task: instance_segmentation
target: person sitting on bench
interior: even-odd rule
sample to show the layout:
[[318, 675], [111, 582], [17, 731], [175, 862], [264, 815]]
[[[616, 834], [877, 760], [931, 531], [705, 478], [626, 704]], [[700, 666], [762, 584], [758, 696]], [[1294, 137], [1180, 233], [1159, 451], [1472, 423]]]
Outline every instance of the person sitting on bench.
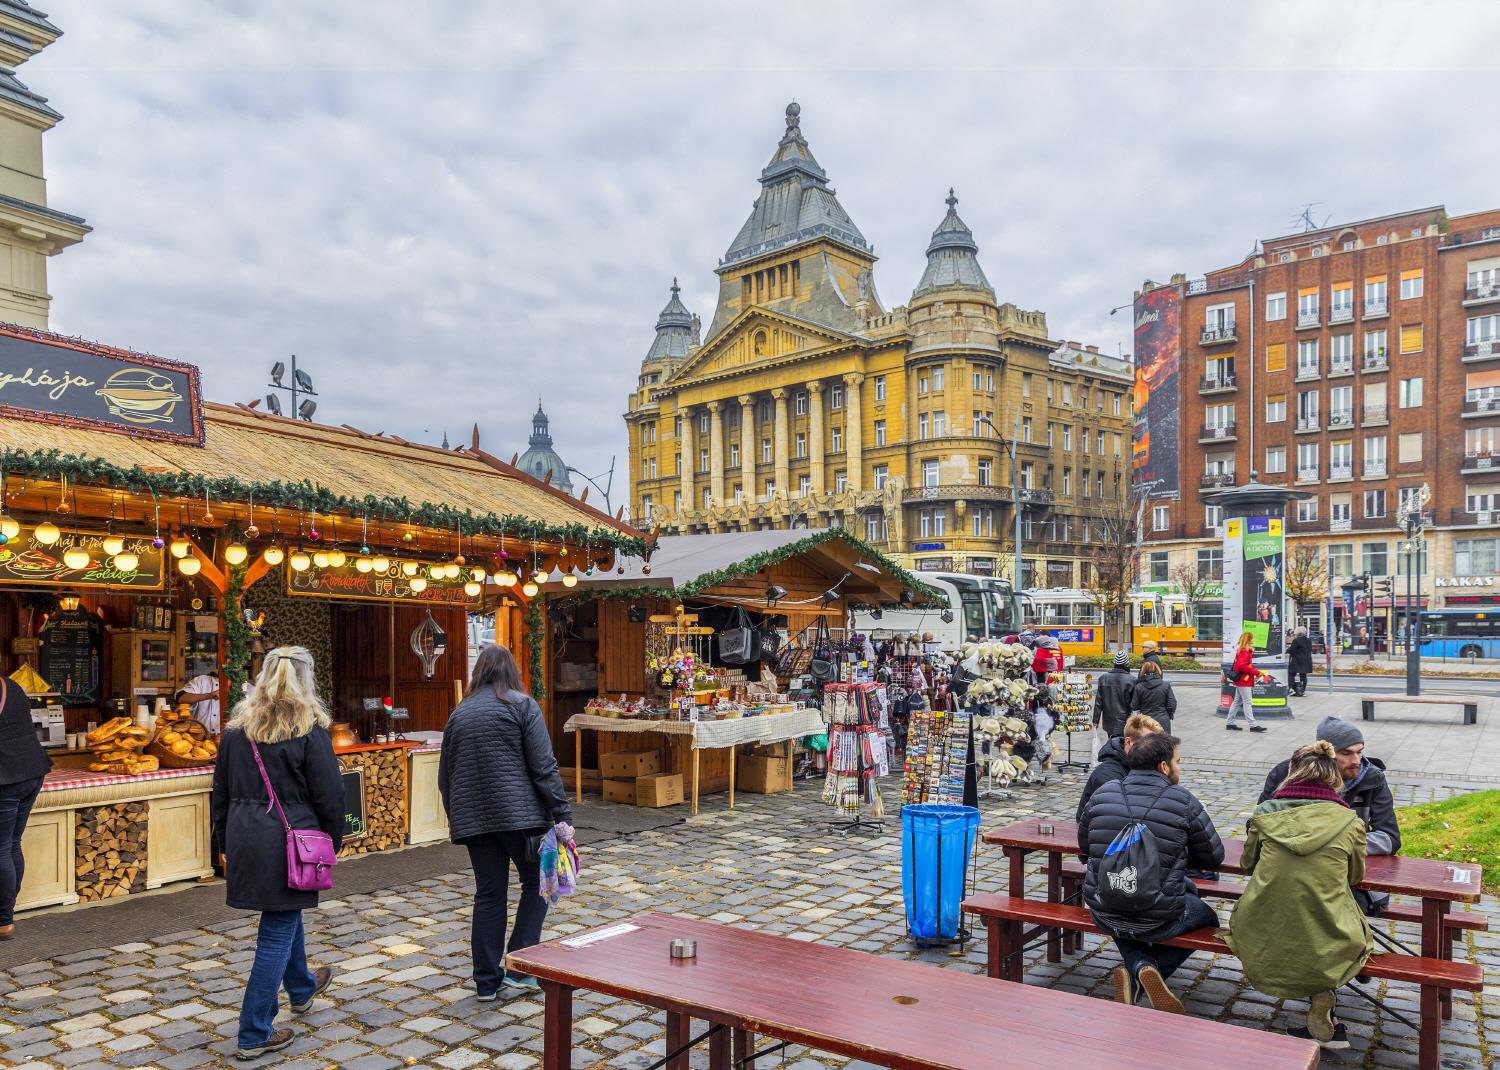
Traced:
[[1136, 713], [1130, 716], [1125, 724], [1123, 736], [1109, 739], [1099, 750], [1095, 764], [1088, 777], [1075, 813], [1075, 822], [1082, 822], [1088, 803], [1098, 787], [1107, 782], [1123, 780], [1127, 773], [1126, 757], [1136, 740], [1147, 734], [1162, 732], [1164, 727], [1153, 718], [1145, 714]]
[[1185, 872], [1190, 867], [1215, 871], [1224, 861], [1224, 847], [1204, 806], [1180, 784], [1180, 739], [1160, 732], [1140, 737], [1125, 757], [1129, 772], [1121, 781], [1106, 782], [1096, 790], [1078, 827], [1078, 847], [1089, 857], [1083, 898], [1098, 927], [1114, 937], [1124, 964], [1111, 972], [1116, 1001], [1133, 1005], [1139, 988], [1155, 1009], [1184, 1014], [1184, 1007], [1165, 982], [1191, 956], [1191, 950], [1152, 943], [1218, 923], [1217, 913], [1200, 898]]
[[1371, 930], [1352, 892], [1365, 873], [1366, 836], [1362, 822], [1339, 791], [1343, 781], [1333, 745], [1321, 739], [1296, 751], [1288, 763], [1288, 774], [1271, 799], [1259, 803], [1251, 818], [1242, 858], [1243, 871], [1251, 878], [1235, 907], [1226, 941], [1239, 957], [1248, 982], [1264, 994], [1289, 999], [1310, 998], [1306, 1029], [1290, 1031], [1330, 1049], [1349, 1048], [1345, 1027], [1333, 1017], [1336, 991], [1356, 976], [1374, 948]]
[[[1340, 718], [1331, 716], [1324, 719], [1317, 728], [1316, 739], [1330, 743], [1334, 750], [1342, 779], [1341, 796], [1364, 824], [1366, 839], [1366, 853], [1370, 856], [1393, 855], [1399, 853], [1401, 838], [1393, 800], [1382, 761], [1364, 756], [1365, 742], [1360, 728]], [[1391, 902], [1388, 895], [1355, 889], [1356, 898], [1365, 914], [1376, 917]], [[1263, 803], [1272, 798], [1287, 776], [1291, 763], [1289, 759], [1271, 769], [1257, 803]]]

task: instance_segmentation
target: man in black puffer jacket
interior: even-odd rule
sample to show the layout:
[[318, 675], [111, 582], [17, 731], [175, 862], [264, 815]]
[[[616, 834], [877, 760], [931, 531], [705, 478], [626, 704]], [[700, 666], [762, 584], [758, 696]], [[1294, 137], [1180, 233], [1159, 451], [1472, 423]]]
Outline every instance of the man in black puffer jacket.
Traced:
[[[1154, 1009], [1183, 1013], [1183, 1007], [1165, 982], [1191, 954], [1189, 950], [1152, 943], [1219, 922], [1216, 913], [1199, 898], [1185, 872], [1190, 868], [1215, 871], [1222, 863], [1225, 851], [1211, 819], [1199, 800], [1178, 784], [1180, 776], [1179, 739], [1160, 732], [1139, 738], [1125, 758], [1129, 771], [1123, 781], [1103, 783], [1094, 794], [1078, 827], [1079, 848], [1089, 859], [1083, 897], [1097, 924], [1114, 936], [1125, 965], [1112, 971], [1116, 1001], [1134, 1005], [1137, 987], [1145, 991]], [[1099, 899], [1100, 866], [1114, 839], [1138, 819], [1149, 828], [1160, 860], [1160, 891], [1153, 903], [1130, 915], [1112, 914]]]
[[1093, 722], [1096, 727], [1102, 727], [1107, 737], [1113, 738], [1123, 734], [1125, 723], [1131, 712], [1133, 699], [1134, 679], [1129, 669], [1128, 656], [1124, 651], [1117, 651], [1114, 657], [1112, 670], [1100, 675], [1097, 682]]

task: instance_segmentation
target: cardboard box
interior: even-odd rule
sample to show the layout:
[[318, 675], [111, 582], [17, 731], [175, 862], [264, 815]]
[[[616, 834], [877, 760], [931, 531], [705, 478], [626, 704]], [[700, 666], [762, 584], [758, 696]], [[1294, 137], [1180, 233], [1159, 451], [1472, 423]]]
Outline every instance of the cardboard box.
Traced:
[[636, 805], [644, 807], [657, 808], [684, 803], [684, 780], [682, 774], [655, 773], [636, 778], [634, 783]]
[[620, 780], [604, 779], [602, 783], [603, 798], [607, 801], [631, 804], [636, 803], [636, 780]]
[[656, 751], [620, 751], [600, 756], [600, 767], [602, 776], [608, 779], [632, 779], [660, 772], [662, 767], [660, 756]]
[[785, 792], [789, 759], [783, 756], [750, 755], [738, 757], [736, 764], [736, 789], [749, 793], [772, 794]]

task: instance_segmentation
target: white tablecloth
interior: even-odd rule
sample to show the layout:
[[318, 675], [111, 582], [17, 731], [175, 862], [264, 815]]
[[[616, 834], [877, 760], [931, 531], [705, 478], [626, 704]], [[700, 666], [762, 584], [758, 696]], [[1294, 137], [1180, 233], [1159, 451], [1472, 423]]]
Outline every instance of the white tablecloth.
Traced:
[[623, 733], [653, 733], [690, 736], [692, 749], [717, 749], [746, 743], [769, 744], [821, 733], [826, 730], [820, 711], [812, 707], [788, 712], [728, 719], [696, 722], [615, 718], [590, 715], [576, 715], [568, 719], [564, 726], [565, 732], [589, 729]]

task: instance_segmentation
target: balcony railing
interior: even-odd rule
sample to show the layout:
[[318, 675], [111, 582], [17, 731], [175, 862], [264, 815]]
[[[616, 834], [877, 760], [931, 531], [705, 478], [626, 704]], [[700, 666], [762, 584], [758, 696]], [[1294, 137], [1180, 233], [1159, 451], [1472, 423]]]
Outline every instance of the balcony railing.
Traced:
[[1296, 324], [1297, 329], [1302, 329], [1318, 327], [1321, 321], [1320, 311], [1314, 310], [1306, 312], [1299, 311], [1297, 315]]
[[1352, 304], [1346, 305], [1339, 305], [1331, 307], [1329, 317], [1329, 325], [1344, 323], [1353, 321], [1354, 317], [1354, 308]]
[[1474, 510], [1455, 508], [1450, 510], [1448, 523], [1455, 525], [1490, 525], [1500, 520], [1500, 508], [1492, 510]]
[[1389, 370], [1389, 361], [1383, 349], [1375, 353], [1366, 353], [1363, 358], [1362, 367], [1364, 371], [1369, 372]]
[[1338, 376], [1351, 375], [1354, 373], [1354, 363], [1352, 357], [1345, 360], [1335, 360], [1331, 361], [1328, 375], [1330, 378]]
[[1317, 467], [1303, 467], [1299, 466], [1296, 471], [1296, 477], [1298, 482], [1304, 482], [1317, 481], [1319, 478], [1319, 471]]
[[1232, 322], [1225, 324], [1204, 326], [1200, 334], [1200, 345], [1212, 345], [1233, 342], [1237, 341], [1236, 324]]
[[1385, 405], [1368, 405], [1364, 407], [1363, 418], [1363, 425], [1368, 426], [1380, 425], [1388, 423], [1388, 411]]
[[1296, 365], [1295, 376], [1296, 381], [1314, 380], [1321, 377], [1321, 367], [1317, 364], [1304, 364], [1300, 363]]
[[1052, 504], [1054, 497], [1052, 490], [1045, 488], [1023, 488], [1020, 493], [1022, 502], [1026, 504]]
[[1393, 517], [1386, 515], [1368, 516], [1355, 517], [1352, 521], [1352, 527], [1357, 530], [1368, 530], [1395, 527], [1395, 521]]
[[1445, 236], [1442, 240], [1443, 246], [1458, 246], [1495, 240], [1500, 240], [1500, 227], [1492, 226], [1463, 232], [1453, 232]]
[[1353, 476], [1353, 470], [1352, 465], [1345, 465], [1337, 466], [1331, 465], [1329, 471], [1329, 481], [1345, 481], [1352, 480]]
[[1226, 425], [1206, 425], [1200, 428], [1199, 442], [1231, 441], [1236, 439], [1236, 428], [1233, 422]]
[[1200, 488], [1205, 489], [1225, 487], [1232, 487], [1235, 483], [1235, 476], [1233, 472], [1211, 472], [1202, 474], [1200, 478]]
[[1320, 417], [1316, 414], [1308, 416], [1297, 416], [1295, 430], [1298, 432], [1313, 432], [1321, 430], [1321, 424]]
[[1329, 430], [1354, 426], [1354, 413], [1352, 409], [1330, 411], [1328, 424]]
[[943, 484], [912, 488], [903, 493], [903, 503], [913, 503], [927, 501], [966, 499], [989, 501], [1008, 502], [1012, 500], [1012, 493], [1009, 486], [969, 484]]
[[1462, 405], [1462, 417], [1472, 417], [1494, 415], [1500, 415], [1500, 398], [1487, 396], [1472, 398], [1465, 398]]
[[1464, 362], [1481, 361], [1500, 358], [1500, 340], [1488, 339], [1469, 343], [1464, 346], [1462, 361]]
[[1466, 452], [1464, 458], [1462, 472], [1466, 474], [1496, 472], [1500, 472], [1500, 450], [1489, 450], [1477, 452]]
[[1201, 394], [1209, 394], [1237, 390], [1237, 379], [1233, 371], [1216, 375], [1205, 375], [1200, 378], [1199, 390]]
[[1363, 474], [1364, 478], [1384, 478], [1387, 474], [1387, 466], [1385, 461], [1366, 461], [1363, 470]]
[[1477, 303], [1486, 303], [1492, 301], [1500, 300], [1500, 282], [1465, 288], [1464, 304]]
[[1366, 300], [1364, 304], [1363, 318], [1368, 319], [1379, 318], [1388, 315], [1388, 305], [1387, 301]]

